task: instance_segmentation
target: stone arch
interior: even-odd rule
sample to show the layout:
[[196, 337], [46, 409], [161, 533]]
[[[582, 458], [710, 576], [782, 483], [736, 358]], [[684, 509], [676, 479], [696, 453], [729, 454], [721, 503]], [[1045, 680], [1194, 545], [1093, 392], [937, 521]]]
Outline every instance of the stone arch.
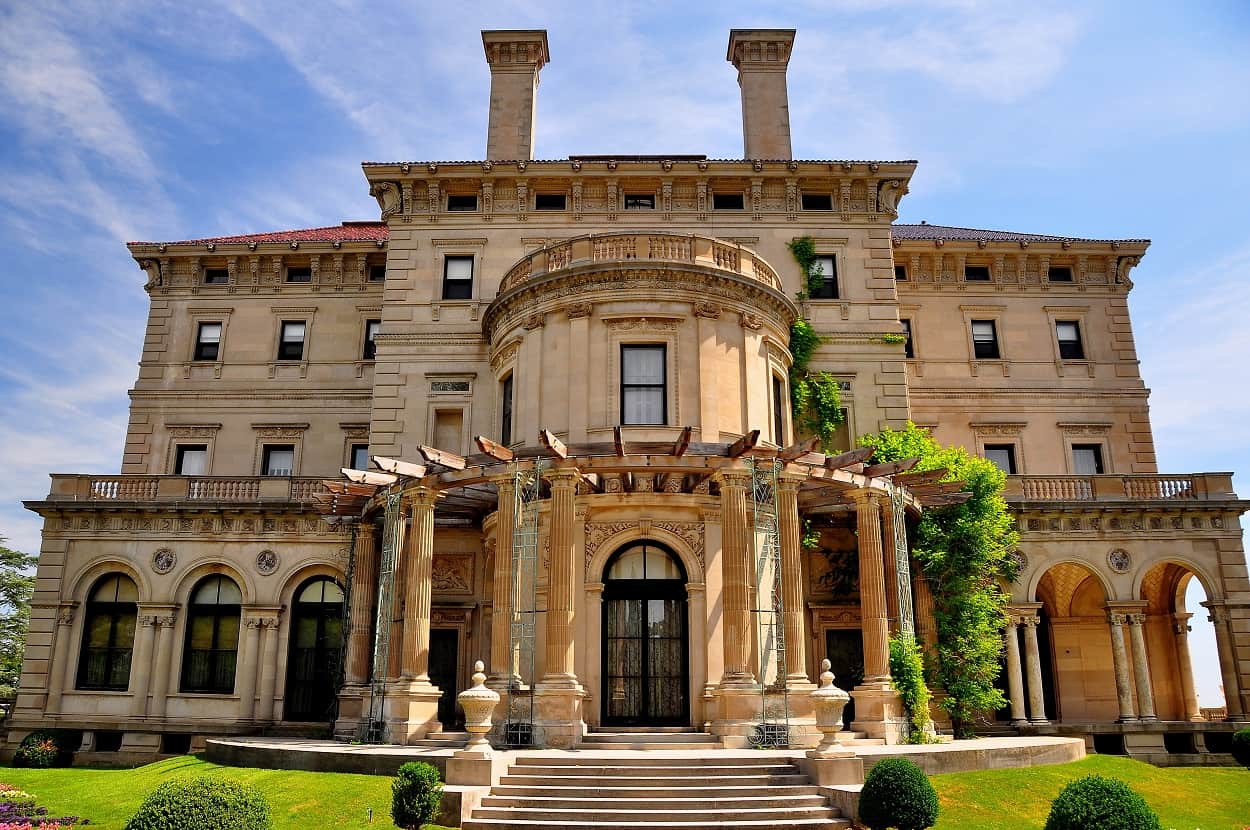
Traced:
[[1104, 595], [1109, 599], [1114, 598], [1114, 590], [1110, 582], [1105, 574], [1085, 561], [1077, 559], [1064, 559], [1040, 565], [1031, 573], [1027, 585], [1026, 597], [1034, 601], [1040, 601], [1039, 593], [1043, 579], [1058, 567], [1065, 566], [1075, 566], [1084, 570], [1097, 579], [1102, 588]]
[[631, 542], [647, 540], [663, 543], [677, 556], [686, 572], [688, 584], [702, 584], [705, 580], [703, 550], [696, 551], [693, 544], [673, 530], [658, 526], [665, 523], [651, 523], [649, 528], [637, 523], [631, 523], [626, 527], [622, 527], [601, 538], [593, 548], [588, 537], [586, 549], [585, 577], [587, 582], [603, 582], [605, 566], [614, 553]]
[[[1181, 584], [1173, 585], [1173, 590], [1184, 590], [1190, 578], [1197, 578], [1209, 600], [1217, 600], [1222, 598], [1219, 589], [1219, 583], [1210, 577], [1206, 570], [1187, 558], [1170, 555], [1160, 560], [1154, 560], [1140, 568], [1133, 578], [1133, 598], [1150, 599], [1145, 594], [1154, 588], [1153, 581], [1161, 579], [1165, 579], [1169, 576], [1179, 580]], [[1169, 566], [1176, 570], [1167, 575]], [[1176, 571], [1187, 572], [1177, 574]]]
[[1211, 652], [1216, 652], [1214, 632], [1200, 609], [1186, 608], [1186, 593], [1193, 580], [1197, 580], [1208, 600], [1214, 599], [1209, 578], [1194, 564], [1182, 558], [1168, 557], [1141, 569], [1135, 580], [1135, 596], [1146, 602], [1143, 632], [1156, 714], [1162, 720], [1182, 720], [1201, 719], [1190, 648], [1191, 638], [1200, 638]]
[[342, 587], [347, 588], [346, 577], [341, 569], [327, 562], [300, 562], [289, 567], [280, 577], [278, 583], [280, 587], [274, 603], [288, 609], [292, 606], [295, 593], [304, 582], [314, 577], [321, 576], [328, 576], [336, 580]]
[[1119, 716], [1111, 638], [1106, 616], [1106, 605], [1114, 596], [1105, 575], [1084, 561], [1061, 561], [1049, 565], [1038, 577], [1030, 595], [1041, 605], [1039, 612], [1043, 622], [1038, 629], [1046, 710], [1059, 720], [1072, 722], [1113, 721]]
[[89, 592], [99, 579], [107, 574], [117, 572], [123, 573], [134, 581], [138, 589], [140, 603], [153, 601], [151, 587], [144, 574], [131, 563], [116, 556], [104, 555], [87, 562], [71, 583], [71, 590], [67, 598], [81, 604], [85, 603]]
[[174, 587], [173, 600], [179, 606], [184, 608], [188, 604], [191, 592], [201, 579], [209, 575], [218, 574], [229, 577], [237, 583], [242, 595], [242, 605], [246, 606], [255, 602], [256, 590], [251, 581], [239, 570], [232, 565], [213, 559], [204, 559], [190, 563], [188, 568], [180, 577]]

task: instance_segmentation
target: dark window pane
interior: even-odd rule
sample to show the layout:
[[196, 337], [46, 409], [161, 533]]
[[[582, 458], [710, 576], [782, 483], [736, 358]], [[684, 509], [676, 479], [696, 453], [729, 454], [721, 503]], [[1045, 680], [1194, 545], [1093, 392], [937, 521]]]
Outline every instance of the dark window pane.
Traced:
[[[810, 296], [814, 299], [835, 299], [839, 297], [836, 264], [836, 258], [830, 255], [816, 257], [812, 268], [813, 274], [818, 275], [820, 280], [820, 286], [811, 291]], [[810, 282], [815, 284], [815, 276]]]
[[626, 210], [650, 210], [655, 208], [655, 198], [654, 194], [630, 194], [626, 193], [624, 197], [624, 205]]
[[773, 418], [774, 443], [779, 446], [783, 445], [785, 440], [784, 397], [784, 381], [775, 374], [772, 378]]
[[188, 476], [205, 475], [207, 466], [207, 445], [184, 445], [178, 447], [176, 454], [175, 474]]
[[209, 285], [223, 285], [229, 283], [229, 272], [227, 268], [206, 268], [203, 273], [204, 284]]
[[915, 356], [912, 335], [911, 321], [908, 319], [902, 319], [900, 322], [903, 328], [903, 333], [906, 339], [904, 345], [906, 358], [914, 358]]
[[364, 347], [363, 352], [363, 359], [368, 360], [374, 360], [376, 356], [376, 343], [375, 339], [380, 329], [380, 320], [366, 320]]
[[1056, 321], [1056, 333], [1061, 359], [1068, 360], [1083, 360], [1085, 356], [1078, 323], [1074, 321]]
[[666, 422], [666, 347], [662, 345], [624, 345], [621, 352], [622, 424], [662, 424]]
[[565, 210], [566, 206], [566, 194], [548, 194], [540, 193], [535, 195], [535, 210], [551, 210], [556, 211]]
[[304, 346], [306, 330], [306, 323], [302, 321], [284, 321], [281, 325], [281, 333], [278, 356], [278, 360], [303, 360]]
[[471, 299], [473, 290], [474, 260], [473, 256], [446, 256], [444, 265], [443, 299]]
[[509, 374], [501, 383], [501, 441], [505, 446], [512, 444], [513, 418], [513, 375]]
[[193, 360], [218, 360], [222, 331], [222, 324], [218, 322], [200, 322], [197, 327], [197, 333]]
[[476, 194], [467, 194], [463, 195], [455, 194], [447, 196], [447, 212], [472, 212], [478, 210], [478, 198]]
[[819, 193], [803, 193], [801, 196], [801, 207], [803, 210], [818, 211], [833, 211], [833, 200], [831, 194]]
[[894, 269], [895, 279], [898, 281], [905, 281], [908, 279], [907, 266], [903, 265], [895, 265]]
[[1017, 473], [1014, 446], [1009, 444], [998, 444], [996, 445], [986, 445], [984, 449], [984, 455], [986, 459], [992, 462], [1004, 472], [1012, 476]]
[[369, 265], [369, 281], [384, 281], [386, 268], [384, 264]]
[[1086, 445], [1074, 444], [1072, 448], [1075, 473], [1079, 475], [1100, 475], [1104, 473], [1102, 450], [1101, 445]]
[[294, 447], [291, 445], [265, 446], [263, 457], [263, 475], [270, 476], [289, 476], [293, 475], [294, 455]]
[[351, 448], [351, 452], [350, 465], [352, 469], [365, 470], [369, 469], [368, 445], [364, 444], [354, 444]]
[[286, 277], [286, 282], [291, 283], [306, 283], [311, 282], [312, 274], [312, 270], [310, 266], [298, 266], [294, 267], [288, 267]]
[[967, 265], [964, 270], [964, 277], [966, 281], [990, 281], [990, 267], [981, 265]]
[[1048, 281], [1053, 282], [1073, 282], [1072, 268], [1065, 266], [1053, 266], [1048, 269]]
[[995, 322], [991, 320], [987, 321], [981, 321], [973, 320], [972, 325], [972, 330], [974, 350], [974, 356], [979, 359], [1000, 359], [1000, 353], [997, 339]]
[[744, 195], [740, 193], [713, 193], [713, 210], [744, 210]]

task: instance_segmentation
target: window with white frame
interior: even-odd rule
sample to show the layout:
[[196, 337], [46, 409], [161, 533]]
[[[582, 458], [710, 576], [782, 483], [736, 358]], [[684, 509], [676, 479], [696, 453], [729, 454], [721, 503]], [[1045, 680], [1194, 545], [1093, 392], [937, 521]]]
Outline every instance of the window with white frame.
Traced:
[[624, 343], [621, 347], [621, 425], [661, 425], [666, 423], [667, 398], [666, 379], [666, 346], [661, 344], [633, 345]]
[[1060, 358], [1064, 360], [1085, 360], [1085, 355], [1078, 321], [1069, 321], [1056, 321], [1055, 326]]
[[197, 361], [215, 361], [219, 359], [223, 325], [218, 321], [204, 321], [198, 323], [193, 359]]
[[305, 339], [307, 325], [305, 321], [282, 321], [281, 326], [277, 360], [300, 360], [304, 358]]
[[444, 275], [442, 299], [447, 300], [464, 300], [471, 299], [473, 294], [474, 260], [473, 255], [447, 255], [444, 261]]

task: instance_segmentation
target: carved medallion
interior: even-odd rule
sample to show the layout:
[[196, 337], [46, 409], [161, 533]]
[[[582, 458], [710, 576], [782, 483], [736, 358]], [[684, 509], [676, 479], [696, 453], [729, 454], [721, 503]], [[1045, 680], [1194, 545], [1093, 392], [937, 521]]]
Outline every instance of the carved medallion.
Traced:
[[280, 560], [278, 555], [273, 550], [264, 550], [257, 554], [256, 561], [256, 571], [262, 575], [269, 575], [274, 573], [278, 568]]
[[1129, 553], [1122, 549], [1114, 549], [1108, 554], [1107, 559], [1109, 567], [1114, 571], [1118, 573], [1127, 573], [1131, 566], [1131, 557]]
[[154, 571], [159, 574], [167, 574], [175, 567], [177, 560], [176, 554], [168, 548], [164, 548], [154, 552], [152, 562]]

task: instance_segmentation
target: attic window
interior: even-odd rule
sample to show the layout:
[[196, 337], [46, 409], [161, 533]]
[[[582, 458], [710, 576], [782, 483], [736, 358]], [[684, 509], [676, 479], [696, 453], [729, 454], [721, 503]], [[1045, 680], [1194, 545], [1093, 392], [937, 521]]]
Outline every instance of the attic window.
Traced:
[[369, 266], [368, 277], [369, 281], [374, 282], [381, 282], [385, 281], [386, 266], [383, 264], [372, 264]]
[[801, 196], [801, 206], [803, 210], [814, 211], [833, 211], [833, 200], [831, 194], [823, 193], [803, 193]]
[[624, 199], [624, 206], [626, 210], [655, 210], [655, 198], [654, 194], [632, 194], [626, 193]]
[[894, 270], [895, 279], [898, 281], [904, 281], [908, 280], [907, 265], [895, 265]]
[[1073, 278], [1072, 269], [1067, 266], [1058, 266], [1056, 267], [1050, 267], [1048, 271], [1048, 281], [1053, 282], [1073, 282]]
[[229, 272], [227, 268], [206, 268], [203, 273], [203, 281], [205, 285], [224, 285], [229, 283]]
[[312, 276], [312, 270], [310, 266], [293, 266], [287, 268], [286, 278], [286, 282], [291, 283], [307, 283], [311, 282]]
[[449, 194], [447, 197], [447, 212], [473, 212], [478, 210], [478, 198], [476, 194]]
[[742, 193], [713, 193], [713, 210], [744, 210], [744, 197]]
[[966, 281], [990, 281], [990, 270], [989, 266], [981, 265], [966, 265], [964, 271], [964, 277]]
[[535, 195], [535, 210], [562, 211], [566, 209], [566, 194], [560, 193], [539, 193]]

